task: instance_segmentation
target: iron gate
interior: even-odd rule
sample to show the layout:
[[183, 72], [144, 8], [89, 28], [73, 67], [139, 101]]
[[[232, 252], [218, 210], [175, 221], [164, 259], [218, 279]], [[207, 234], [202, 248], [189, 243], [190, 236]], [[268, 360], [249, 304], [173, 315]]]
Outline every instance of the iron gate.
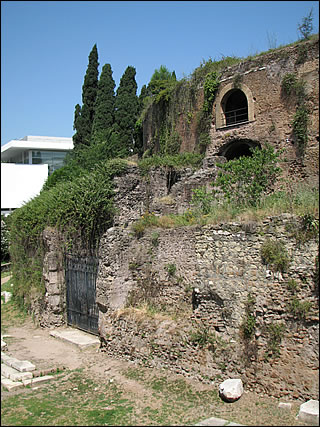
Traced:
[[98, 308], [96, 304], [96, 281], [98, 269], [98, 259], [94, 257], [78, 257], [66, 254], [65, 260], [66, 299], [67, 305], [67, 324], [94, 334], [98, 334]]

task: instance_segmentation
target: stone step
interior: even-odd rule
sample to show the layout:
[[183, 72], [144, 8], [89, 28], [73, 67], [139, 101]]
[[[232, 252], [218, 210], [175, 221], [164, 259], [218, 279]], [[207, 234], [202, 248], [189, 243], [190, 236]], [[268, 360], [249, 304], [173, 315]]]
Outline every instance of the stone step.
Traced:
[[21, 361], [13, 357], [8, 355], [3, 352], [1, 352], [1, 362], [19, 371], [20, 372], [30, 372], [35, 370], [36, 369], [35, 365], [30, 362], [26, 360]]
[[31, 379], [33, 376], [34, 375], [30, 372], [20, 372], [12, 367], [9, 366], [3, 363], [1, 363], [1, 375], [5, 377], [14, 381], [21, 381], [27, 379]]
[[50, 336], [54, 337], [74, 345], [81, 349], [85, 349], [87, 348], [94, 347], [98, 348], [100, 341], [99, 337], [79, 330], [70, 328], [71, 329], [58, 330], [54, 330], [50, 332]]
[[3, 352], [1, 352], [1, 362], [7, 365], [8, 366], [12, 367], [20, 372], [30, 372], [35, 370], [36, 366], [27, 360], [22, 361], [11, 356]]
[[18, 381], [12, 381], [12, 380], [1, 375], [1, 386], [5, 388], [6, 390], [10, 391], [24, 386], [24, 384], [22, 382]]
[[35, 377], [31, 379], [22, 380], [22, 382], [24, 386], [31, 385], [31, 386], [36, 385], [40, 383], [46, 382], [52, 380], [52, 379], [56, 379], [58, 377], [51, 375], [44, 375], [46, 376], [36, 377]]
[[35, 365], [27, 360], [20, 360], [10, 356], [5, 357], [3, 361], [2, 358], [2, 353], [1, 355], [1, 361], [7, 365], [10, 366], [20, 372], [30, 372], [35, 370], [36, 369]]
[[244, 426], [241, 424], [235, 423], [224, 419], [213, 417], [206, 419], [194, 425], [197, 426], [239, 426]]

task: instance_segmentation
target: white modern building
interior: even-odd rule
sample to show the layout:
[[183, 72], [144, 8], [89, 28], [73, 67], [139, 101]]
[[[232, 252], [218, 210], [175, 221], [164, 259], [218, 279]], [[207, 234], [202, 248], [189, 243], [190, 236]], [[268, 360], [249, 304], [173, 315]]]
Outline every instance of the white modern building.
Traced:
[[15, 209], [20, 207], [31, 199], [39, 194], [42, 187], [48, 176], [61, 167], [67, 152], [73, 149], [73, 143], [72, 138], [53, 137], [41, 136], [26, 136], [19, 140], [12, 140], [1, 146], [1, 214], [6, 215]]

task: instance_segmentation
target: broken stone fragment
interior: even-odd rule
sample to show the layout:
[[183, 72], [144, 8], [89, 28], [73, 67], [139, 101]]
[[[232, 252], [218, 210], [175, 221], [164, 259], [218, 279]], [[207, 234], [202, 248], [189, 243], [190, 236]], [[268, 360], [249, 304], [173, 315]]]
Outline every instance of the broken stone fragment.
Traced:
[[233, 402], [237, 400], [242, 396], [243, 392], [243, 387], [242, 380], [240, 379], [227, 379], [219, 385], [219, 394], [222, 400], [226, 401], [227, 402]]
[[299, 413], [297, 418], [301, 421], [305, 423], [308, 423], [308, 425], [319, 425], [319, 401], [317, 400], [310, 400], [300, 405]]

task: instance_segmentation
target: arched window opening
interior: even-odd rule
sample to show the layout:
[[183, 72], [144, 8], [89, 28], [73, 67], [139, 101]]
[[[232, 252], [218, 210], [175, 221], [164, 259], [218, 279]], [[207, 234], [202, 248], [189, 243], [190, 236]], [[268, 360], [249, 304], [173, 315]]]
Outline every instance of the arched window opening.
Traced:
[[252, 152], [251, 149], [257, 147], [261, 148], [261, 147], [260, 143], [249, 140], [238, 140], [230, 142], [220, 149], [219, 155], [226, 157], [227, 161], [240, 158], [245, 156], [248, 157], [252, 156]]
[[227, 97], [224, 110], [226, 126], [232, 125], [248, 121], [248, 104], [246, 96], [240, 89], [230, 91]]

